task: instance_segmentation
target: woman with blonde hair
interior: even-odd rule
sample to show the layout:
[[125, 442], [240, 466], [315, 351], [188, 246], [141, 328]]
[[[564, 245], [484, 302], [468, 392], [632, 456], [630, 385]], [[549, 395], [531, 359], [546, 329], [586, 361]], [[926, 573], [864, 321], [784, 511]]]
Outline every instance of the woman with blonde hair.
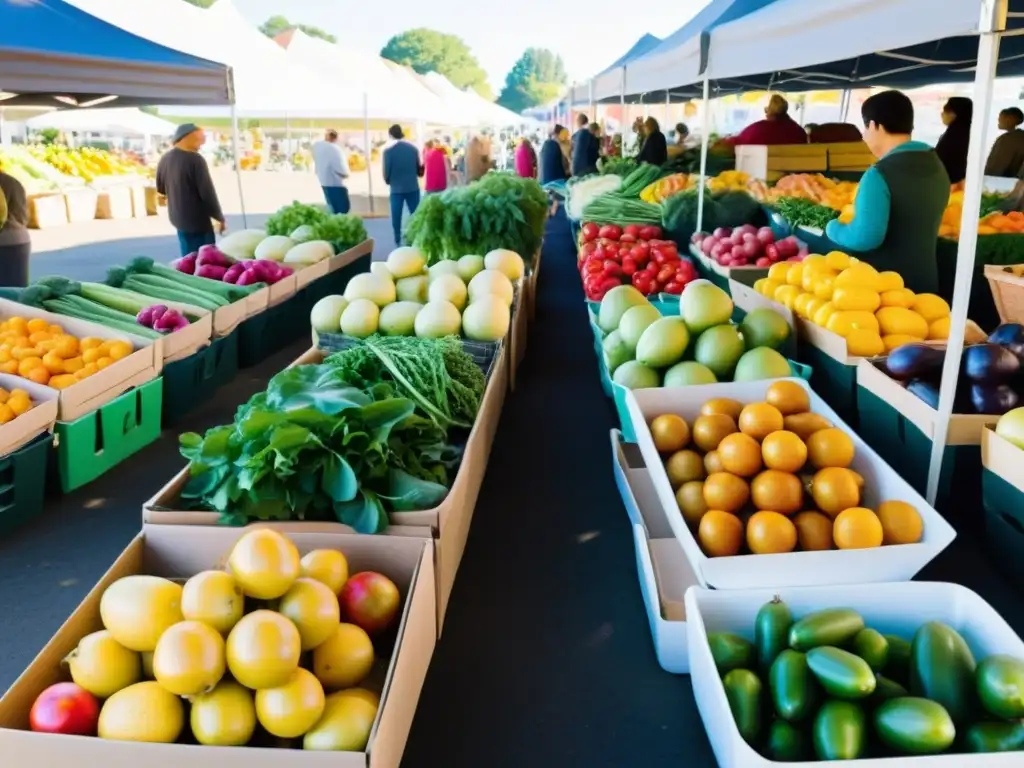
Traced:
[[659, 166], [667, 162], [668, 157], [667, 142], [656, 119], [652, 117], [647, 117], [643, 124], [644, 134], [644, 140], [637, 159], [637, 163], [647, 163]]

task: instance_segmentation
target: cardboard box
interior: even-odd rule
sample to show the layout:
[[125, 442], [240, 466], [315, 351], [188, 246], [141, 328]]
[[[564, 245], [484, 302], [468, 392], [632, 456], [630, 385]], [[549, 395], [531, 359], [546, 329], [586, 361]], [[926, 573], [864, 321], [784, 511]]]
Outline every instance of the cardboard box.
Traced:
[[633, 529], [640, 587], [648, 617], [657, 659], [662, 668], [671, 673], [686, 674], [690, 672], [684, 599], [686, 589], [699, 583], [695, 573], [678, 545], [641, 454], [635, 444], [625, 443], [617, 430], [612, 430], [613, 468], [615, 479]]
[[770, 586], [804, 586], [822, 584], [863, 584], [910, 579], [952, 542], [956, 535], [953, 529], [908, 482], [894, 471], [801, 379], [789, 378], [775, 381], [792, 381], [808, 391], [812, 412], [819, 414], [848, 435], [856, 448], [851, 468], [864, 478], [862, 505], [874, 509], [884, 500], [906, 501], [918, 511], [924, 523], [923, 539], [916, 544], [855, 550], [801, 551], [782, 554], [707, 557], [679, 512], [676, 497], [648, 426], [650, 421], [661, 414], [676, 413], [692, 424], [704, 402], [724, 396], [744, 403], [763, 402], [771, 380], [636, 390], [627, 393], [627, 403], [639, 446], [672, 529], [702, 585], [725, 590]]
[[64, 191], [64, 199], [68, 223], [76, 223], [95, 220], [97, 208], [98, 193], [95, 189], [85, 187], [77, 189]]
[[57, 420], [59, 404], [59, 391], [10, 374], [0, 373], [0, 386], [9, 392], [14, 389], [22, 389], [30, 395], [32, 403], [31, 409], [5, 424], [0, 425], [0, 456], [6, 456], [30, 442], [38, 435], [45, 432], [52, 432]]
[[68, 222], [67, 209], [63, 195], [57, 192], [28, 196], [28, 227], [36, 229], [49, 229], [66, 226]]
[[268, 286], [253, 292], [245, 298], [213, 311], [212, 332], [212, 338], [221, 338], [229, 335], [245, 320], [267, 309], [270, 305], [271, 287]]
[[[978, 661], [991, 654], [1005, 654], [1024, 659], [1024, 643], [996, 610], [975, 593], [962, 586], [943, 583], [909, 582], [882, 584], [732, 591], [726, 593], [697, 588], [688, 589], [685, 597], [692, 685], [698, 709], [719, 766], [726, 768], [769, 768], [796, 763], [776, 763], [761, 756], [741, 738], [708, 644], [708, 632], [731, 632], [753, 641], [754, 620], [759, 609], [778, 595], [798, 618], [814, 611], [841, 606], [851, 608], [861, 613], [867, 625], [885, 634], [895, 634], [909, 641], [918, 627], [929, 621], [943, 621], [958, 631], [965, 639]], [[860, 768], [887, 768], [902, 762], [921, 768], [1018, 768], [1022, 763], [1021, 752], [1006, 753], [921, 755], [906, 759], [865, 757], [849, 764]], [[811, 760], [799, 765], [824, 767], [827, 762]]]
[[72, 421], [108, 402], [132, 388], [156, 378], [163, 366], [162, 339], [153, 340], [117, 332], [98, 324], [51, 313], [4, 299], [0, 299], [0, 320], [14, 316], [45, 319], [49, 323], [59, 325], [79, 339], [90, 336], [106, 339], [116, 339], [129, 341], [135, 349], [133, 353], [102, 370], [60, 391], [58, 421]]
[[163, 336], [161, 340], [161, 351], [163, 363], [165, 364], [186, 358], [208, 345], [213, 337], [213, 313], [205, 309], [175, 302], [169, 302], [154, 299], [154, 303], [163, 304], [168, 307], [188, 314], [191, 320], [188, 327]]
[[[476, 420], [465, 447], [461, 465], [446, 499], [439, 506], [428, 510], [391, 513], [387, 535], [435, 538], [438, 626], [440, 630], [465, 546], [507, 390], [507, 355], [503, 355], [495, 365]], [[186, 511], [178, 509], [181, 490], [189, 478], [187, 468], [177, 473], [165, 486], [143, 505], [143, 519], [146, 524], [213, 527], [218, 525], [218, 516], [216, 512]], [[291, 365], [320, 363], [324, 355], [315, 347], [296, 360]], [[282, 525], [329, 527], [348, 530], [345, 525], [329, 523], [291, 523]]]
[[134, 213], [131, 188], [127, 186], [111, 186], [98, 193], [95, 214], [95, 219], [111, 219], [122, 220], [132, 218]]
[[102, 629], [98, 607], [104, 589], [121, 577], [140, 573], [182, 579], [219, 566], [245, 529], [160, 526], [145, 526], [0, 701], [0, 751], [12, 757], [19, 768], [48, 768], [63, 758], [79, 765], [109, 768], [175, 768], [185, 764], [191, 768], [219, 768], [235, 763], [253, 768], [276, 768], [285, 765], [301, 768], [398, 768], [434, 647], [436, 635], [431, 544], [414, 538], [360, 536], [334, 531], [287, 532], [302, 553], [319, 548], [338, 549], [346, 555], [352, 573], [367, 570], [379, 571], [394, 581], [402, 595], [402, 612], [393, 654], [386, 664], [380, 706], [366, 752], [310, 752], [252, 747], [211, 747], [108, 741], [92, 737], [38, 734], [28, 730], [28, 713], [37, 695], [48, 686], [69, 678], [61, 662], [85, 634]]

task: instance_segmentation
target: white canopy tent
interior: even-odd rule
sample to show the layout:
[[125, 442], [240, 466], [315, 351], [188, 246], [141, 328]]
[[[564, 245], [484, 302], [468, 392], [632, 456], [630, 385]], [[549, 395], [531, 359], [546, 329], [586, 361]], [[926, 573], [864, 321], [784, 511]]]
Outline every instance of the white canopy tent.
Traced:
[[433, 94], [395, 72], [381, 58], [309, 36], [299, 29], [293, 29], [278, 38], [278, 42], [292, 58], [301, 64], [366, 93], [369, 117], [421, 121], [442, 124], [448, 120], [442, 102]]
[[26, 121], [26, 126], [32, 129], [40, 129], [51, 128], [65, 131], [109, 133], [127, 136], [158, 136], [165, 137], [173, 135], [176, 128], [176, 124], [143, 112], [135, 108], [113, 108], [111, 109], [87, 109], [54, 111], [38, 115]]
[[518, 126], [533, 122], [532, 121], [494, 102], [489, 101], [472, 89], [467, 89], [463, 92], [479, 105], [485, 119], [492, 125], [500, 127]]
[[394, 66], [402, 70], [441, 100], [450, 116], [448, 121], [451, 125], [477, 127], [485, 123], [481, 118], [479, 105], [467, 99], [466, 95], [443, 77], [434, 73], [419, 75], [396, 64]]
[[[358, 118], [363, 116], [362, 92], [332, 81], [291, 59], [286, 52], [247, 23], [228, 0], [220, 0], [209, 9], [201, 9], [180, 0], [146, 0], [144, 12], [123, 0], [68, 0], [76, 7], [139, 36], [188, 53], [231, 65], [234, 73], [235, 115], [242, 117], [282, 117], [288, 114], [309, 117], [341, 117]], [[166, 115], [210, 116], [227, 115], [227, 110], [216, 108], [175, 107], [163, 110]]]

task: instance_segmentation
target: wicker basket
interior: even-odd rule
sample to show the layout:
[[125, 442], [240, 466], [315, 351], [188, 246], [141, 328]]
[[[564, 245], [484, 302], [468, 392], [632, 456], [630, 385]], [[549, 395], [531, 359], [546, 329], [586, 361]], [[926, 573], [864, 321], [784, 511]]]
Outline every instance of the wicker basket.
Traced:
[[[464, 351], [469, 354], [488, 379], [501, 352], [504, 340], [496, 342], [481, 342], [461, 339]], [[325, 333], [314, 334], [314, 344], [326, 355], [356, 346], [360, 343], [360, 339], [343, 334]]]
[[1003, 266], [987, 265], [984, 269], [984, 274], [988, 281], [996, 308], [1001, 322], [1024, 323], [1024, 265]]

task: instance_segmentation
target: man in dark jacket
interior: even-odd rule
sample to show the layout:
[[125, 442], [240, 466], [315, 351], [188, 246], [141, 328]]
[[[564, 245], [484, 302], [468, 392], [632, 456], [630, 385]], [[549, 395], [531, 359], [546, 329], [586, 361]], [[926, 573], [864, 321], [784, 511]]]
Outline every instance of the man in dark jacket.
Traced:
[[416, 210], [420, 200], [419, 177], [422, 171], [418, 149], [404, 138], [402, 128], [396, 124], [389, 129], [389, 134], [395, 141], [392, 146], [383, 151], [383, 173], [385, 182], [390, 188], [390, 211], [396, 246], [402, 245], [402, 216], [404, 207], [408, 207], [410, 217]]
[[218, 232], [223, 233], [227, 227], [206, 161], [199, 152], [206, 139], [203, 129], [191, 123], [179, 125], [173, 137], [173, 147], [159, 161], [156, 174], [156, 186], [158, 193], [166, 197], [169, 219], [177, 231], [182, 256], [197, 251], [202, 245], [215, 244], [214, 221]]
[[568, 176], [565, 158], [557, 137], [565, 130], [563, 126], [556, 124], [548, 137], [544, 142], [541, 148], [538, 167], [540, 184], [546, 184], [551, 182], [567, 180]]
[[599, 155], [599, 147], [598, 140], [590, 130], [589, 125], [589, 120], [586, 114], [580, 114], [577, 118], [577, 130], [572, 139], [572, 155], [571, 170], [573, 176], [581, 176], [598, 172], [596, 166]]

